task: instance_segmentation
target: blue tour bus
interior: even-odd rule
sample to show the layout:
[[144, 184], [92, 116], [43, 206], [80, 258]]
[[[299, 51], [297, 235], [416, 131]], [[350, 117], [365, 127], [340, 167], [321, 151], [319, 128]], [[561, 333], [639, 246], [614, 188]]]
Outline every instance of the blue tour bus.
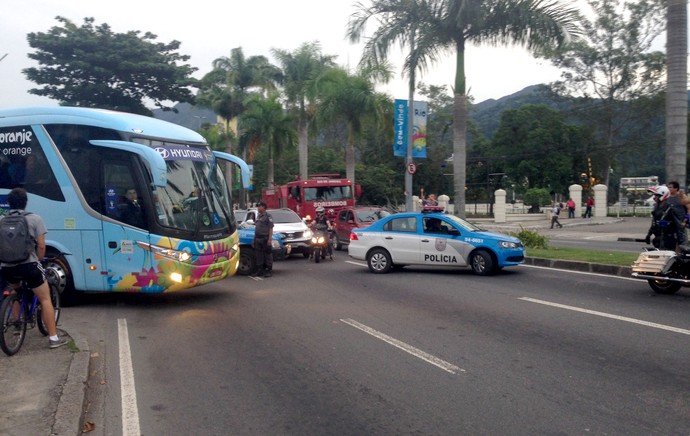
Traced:
[[46, 237], [47, 256], [55, 259], [51, 266], [60, 273], [60, 291], [144, 292], [155, 293], [184, 289], [223, 279], [236, 273], [239, 259], [239, 238], [226, 174], [233, 174], [232, 166], [238, 166], [244, 186], [249, 185], [249, 171], [244, 161], [227, 153], [211, 151], [201, 135], [184, 127], [149, 117], [105, 110], [69, 107], [32, 107], [0, 110], [0, 212], [7, 213], [7, 194], [14, 187], [24, 187], [29, 195], [28, 211], [42, 215], [48, 230]]

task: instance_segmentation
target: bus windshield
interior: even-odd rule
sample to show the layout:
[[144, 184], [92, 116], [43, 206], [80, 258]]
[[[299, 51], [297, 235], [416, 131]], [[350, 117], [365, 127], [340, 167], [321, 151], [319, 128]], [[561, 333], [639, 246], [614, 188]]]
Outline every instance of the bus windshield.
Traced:
[[160, 225], [189, 231], [202, 232], [234, 228], [231, 224], [231, 200], [227, 194], [229, 192], [223, 175], [211, 153], [207, 149], [167, 143], [163, 145], [153, 145], [166, 161], [167, 171], [167, 186], [153, 188], [154, 201], [156, 205], [157, 220]]
[[219, 173], [211, 170], [211, 163], [207, 162], [185, 161], [167, 161], [168, 181], [166, 187], [155, 187], [154, 196], [158, 200], [157, 207], [157, 220], [162, 225], [191, 231], [225, 229], [229, 227], [230, 206], [229, 199], [221, 193], [227, 192], [224, 179], [220, 176], [209, 180], [210, 175]]
[[304, 187], [304, 197], [305, 201], [334, 200], [348, 200], [352, 198], [352, 190], [350, 185], [346, 185], [344, 186], [331, 186], [309, 187]]

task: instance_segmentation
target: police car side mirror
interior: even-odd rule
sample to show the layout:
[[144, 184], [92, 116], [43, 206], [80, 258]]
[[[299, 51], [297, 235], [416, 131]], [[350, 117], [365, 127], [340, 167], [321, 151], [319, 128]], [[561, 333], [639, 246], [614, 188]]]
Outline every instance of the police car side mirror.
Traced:
[[255, 225], [255, 221], [253, 219], [249, 219], [244, 222], [245, 223], [249, 225]]

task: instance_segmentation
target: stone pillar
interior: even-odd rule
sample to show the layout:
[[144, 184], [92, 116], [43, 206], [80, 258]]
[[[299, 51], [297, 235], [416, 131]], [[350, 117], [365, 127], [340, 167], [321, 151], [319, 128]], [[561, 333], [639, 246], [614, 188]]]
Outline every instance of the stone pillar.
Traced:
[[413, 195], [412, 198], [412, 210], [410, 211], [405, 211], [408, 212], [419, 212], [421, 209], [421, 199], [418, 197], [420, 196]]
[[448, 195], [442, 194], [437, 197], [437, 198], [439, 205], [443, 207], [445, 213], [451, 213], [453, 212], [449, 210], [449, 202], [450, 198]]
[[572, 198], [576, 205], [575, 210], [575, 218], [581, 217], [584, 212], [582, 205], [582, 194], [583, 190], [582, 186], [577, 184], [569, 185], [569, 194], [570, 198]]
[[497, 189], [494, 194], [495, 195], [494, 212], [494, 219], [495, 223], [506, 223], [506, 191], [502, 189]]
[[602, 184], [598, 184], [594, 186], [594, 200], [593, 217], [607, 217], [607, 187]]

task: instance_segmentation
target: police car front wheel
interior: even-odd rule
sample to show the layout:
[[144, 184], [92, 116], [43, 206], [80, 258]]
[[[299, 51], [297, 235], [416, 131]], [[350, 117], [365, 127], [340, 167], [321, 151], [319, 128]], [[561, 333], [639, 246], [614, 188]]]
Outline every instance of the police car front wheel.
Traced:
[[371, 272], [380, 274], [389, 272], [392, 266], [392, 261], [390, 255], [385, 249], [377, 248], [372, 251], [369, 255], [367, 260], [368, 266]]
[[473, 272], [478, 275], [483, 276], [493, 274], [495, 270], [494, 261], [490, 253], [484, 250], [479, 250], [472, 255], [470, 264]]

